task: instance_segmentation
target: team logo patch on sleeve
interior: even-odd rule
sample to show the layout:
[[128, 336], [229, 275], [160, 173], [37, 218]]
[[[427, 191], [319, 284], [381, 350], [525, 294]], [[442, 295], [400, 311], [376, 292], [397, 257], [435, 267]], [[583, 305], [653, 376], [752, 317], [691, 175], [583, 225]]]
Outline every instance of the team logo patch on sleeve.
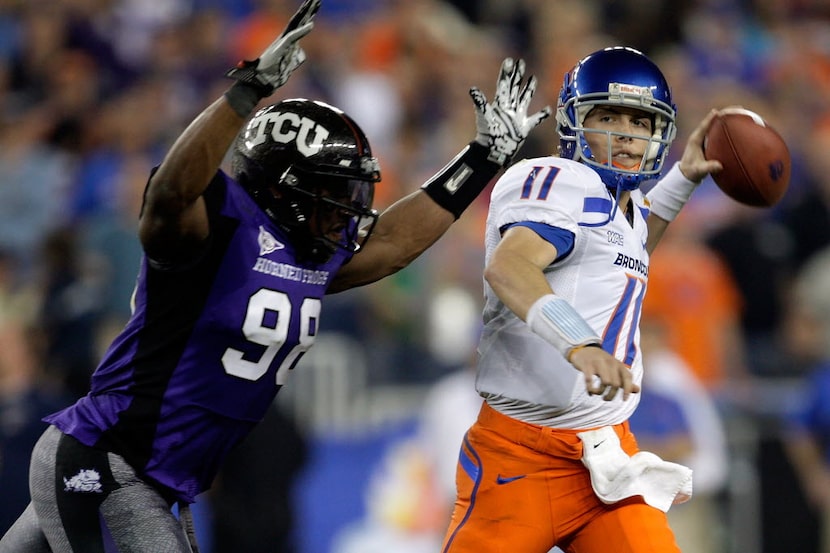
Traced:
[[266, 255], [275, 251], [285, 248], [285, 245], [280, 242], [262, 226], [259, 227], [258, 243], [260, 250], [260, 255]]
[[68, 479], [64, 476], [63, 480], [65, 486], [64, 491], [68, 492], [89, 493], [102, 493], [103, 489], [101, 482], [101, 477], [99, 472], [93, 469], [84, 469], [74, 476]]

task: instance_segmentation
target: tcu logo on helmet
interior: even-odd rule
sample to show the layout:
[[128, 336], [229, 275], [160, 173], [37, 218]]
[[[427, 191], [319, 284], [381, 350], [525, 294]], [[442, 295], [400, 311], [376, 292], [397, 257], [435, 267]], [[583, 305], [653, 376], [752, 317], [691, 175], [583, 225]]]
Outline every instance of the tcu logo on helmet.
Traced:
[[298, 151], [306, 157], [311, 157], [322, 149], [324, 140], [329, 136], [329, 131], [313, 120], [291, 112], [271, 112], [254, 117], [248, 124], [245, 145], [250, 149], [265, 142], [270, 137], [275, 142], [282, 144], [294, 142]]

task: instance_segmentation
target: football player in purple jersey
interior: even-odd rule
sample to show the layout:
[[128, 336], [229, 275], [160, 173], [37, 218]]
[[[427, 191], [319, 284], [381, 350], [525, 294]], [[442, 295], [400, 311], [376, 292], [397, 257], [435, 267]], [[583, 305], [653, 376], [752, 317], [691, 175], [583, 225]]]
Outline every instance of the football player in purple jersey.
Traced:
[[[144, 249], [130, 321], [112, 343], [92, 377], [91, 392], [70, 407], [46, 418], [50, 425], [33, 450], [30, 481], [32, 502], [0, 542], [0, 552], [188, 552], [196, 549], [187, 505], [208, 488], [227, 453], [261, 420], [289, 372], [312, 344], [318, 331], [323, 296], [373, 282], [404, 268], [442, 235], [489, 182], [512, 159], [529, 134], [551, 111], [527, 112], [537, 83], [533, 76], [524, 81], [524, 62], [505, 59], [498, 78], [496, 98], [490, 103], [477, 88], [470, 89], [476, 111], [476, 138], [424, 185], [379, 214], [372, 207], [373, 190], [381, 172], [363, 132], [349, 116], [328, 104], [304, 99], [283, 100], [251, 114], [260, 101], [280, 87], [306, 58], [297, 41], [311, 31], [320, 0], [305, 0], [282, 34], [254, 61], [242, 62], [227, 74], [236, 82], [188, 126], [150, 177], [140, 217], [139, 236]], [[233, 148], [233, 176], [220, 171], [222, 159]], [[181, 516], [177, 519], [170, 510], [178, 502]]]

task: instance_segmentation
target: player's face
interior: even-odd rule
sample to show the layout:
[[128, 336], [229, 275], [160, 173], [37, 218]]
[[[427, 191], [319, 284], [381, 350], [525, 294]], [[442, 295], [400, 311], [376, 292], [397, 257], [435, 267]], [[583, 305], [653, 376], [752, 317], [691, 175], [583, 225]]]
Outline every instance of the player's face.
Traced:
[[[353, 215], [332, 203], [318, 200], [315, 204], [314, 210], [311, 216], [311, 228], [315, 230], [315, 234], [319, 236], [324, 236], [334, 242], [339, 242], [343, 231]], [[349, 198], [344, 196], [333, 196], [327, 191], [323, 190], [320, 195], [324, 198], [331, 200], [340, 204], [349, 204]]]
[[[596, 161], [606, 163], [610, 160], [612, 165], [626, 169], [635, 169], [641, 165], [648, 145], [648, 140], [653, 134], [653, 121], [651, 116], [646, 112], [634, 108], [618, 106], [598, 106], [591, 110], [583, 123], [585, 139], [590, 147]], [[635, 137], [643, 137], [642, 141]]]
[[314, 232], [316, 236], [325, 237], [329, 240], [336, 243], [342, 242], [343, 232], [346, 228], [355, 224], [356, 219], [360, 219], [363, 214], [358, 210], [372, 203], [372, 192], [374, 187], [372, 183], [356, 180], [338, 181], [327, 186], [323, 185], [318, 190], [319, 195], [314, 204], [314, 208], [311, 216], [310, 227]]

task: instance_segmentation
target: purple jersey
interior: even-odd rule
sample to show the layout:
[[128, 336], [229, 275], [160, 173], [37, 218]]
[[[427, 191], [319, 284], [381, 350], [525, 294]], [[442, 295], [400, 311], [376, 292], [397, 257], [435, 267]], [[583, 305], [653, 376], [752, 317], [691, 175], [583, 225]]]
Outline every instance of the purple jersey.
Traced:
[[319, 327], [321, 299], [336, 272], [351, 254], [339, 250], [326, 264], [301, 265], [287, 236], [259, 208], [237, 183], [220, 172], [205, 192], [212, 232], [204, 251], [196, 253], [190, 263], [165, 268], [144, 257], [138, 278], [132, 318], [110, 347], [92, 377], [91, 392], [70, 407], [44, 419], [89, 446], [100, 447], [121, 455], [141, 474], [164, 487], [177, 498], [191, 503], [197, 494], [208, 489], [226, 454], [262, 419], [289, 372], [312, 343]]

